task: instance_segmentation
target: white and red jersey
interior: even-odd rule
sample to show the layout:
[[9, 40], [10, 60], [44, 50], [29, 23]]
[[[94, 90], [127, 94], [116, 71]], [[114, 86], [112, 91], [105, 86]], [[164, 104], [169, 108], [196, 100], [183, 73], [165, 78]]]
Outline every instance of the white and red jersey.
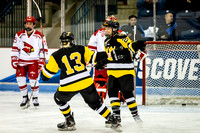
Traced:
[[[95, 32], [90, 38], [88, 45], [88, 48], [93, 51], [101, 52], [105, 51], [104, 44], [104, 42], [106, 38], [104, 31], [105, 31], [105, 28], [101, 28]], [[126, 34], [124, 31], [118, 30], [119, 33]]]
[[[41, 32], [34, 30], [32, 34], [30, 35], [28, 35], [25, 29], [16, 34], [15, 37], [13, 44], [11, 53], [11, 57], [13, 56], [17, 56], [19, 60], [19, 64], [20, 66], [24, 66], [29, 64], [33, 64], [35, 62], [39, 62], [37, 61], [41, 58], [47, 57], [48, 52], [48, 48], [45, 37], [43, 37], [43, 44], [42, 43], [42, 39]], [[44, 50], [45, 56], [43, 53], [43, 46], [44, 44]]]

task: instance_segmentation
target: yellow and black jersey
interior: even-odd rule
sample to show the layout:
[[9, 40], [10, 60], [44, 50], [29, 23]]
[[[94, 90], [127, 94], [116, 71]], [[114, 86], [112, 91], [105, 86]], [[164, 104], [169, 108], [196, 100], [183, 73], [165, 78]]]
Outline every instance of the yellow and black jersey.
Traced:
[[80, 46], [81, 45], [77, 45], [69, 48], [62, 48], [55, 52], [51, 55], [47, 65], [46, 65], [42, 71], [42, 75], [47, 78], [49, 79], [50, 78], [54, 75], [60, 70], [61, 70], [60, 79], [60, 85], [58, 89], [60, 91], [68, 92], [77, 91], [84, 89], [90, 86], [93, 82], [92, 78], [86, 68], [86, 62], [91, 62], [92, 58], [93, 60], [94, 52], [88, 49], [88, 47]]
[[125, 35], [119, 33], [113, 37], [109, 38], [108, 37], [105, 41], [105, 46], [106, 52], [108, 56], [107, 70], [108, 76], [111, 75], [117, 78], [127, 74], [132, 74], [134, 77], [135, 75], [133, 60], [133, 56], [135, 53], [135, 51], [132, 46], [133, 45], [133, 41], [129, 39], [129, 37]]

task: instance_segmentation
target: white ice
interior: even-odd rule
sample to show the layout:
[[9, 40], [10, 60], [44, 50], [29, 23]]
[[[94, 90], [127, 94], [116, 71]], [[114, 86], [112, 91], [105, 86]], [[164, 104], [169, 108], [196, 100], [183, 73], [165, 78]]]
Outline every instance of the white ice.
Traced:
[[[58, 108], [53, 99], [53, 93], [40, 93], [39, 98], [40, 106], [36, 109], [32, 106], [26, 110], [21, 110], [19, 106], [22, 99], [19, 92], [0, 91], [0, 133], [57, 133], [63, 131], [58, 131], [56, 126], [58, 122], [63, 122], [64, 118]], [[121, 107], [122, 127], [123, 133], [200, 133], [200, 107], [190, 106], [144, 106], [138, 105], [139, 113], [144, 123], [143, 128], [139, 128], [132, 117], [128, 109], [125, 105]], [[114, 133], [113, 129], [105, 128], [104, 125], [105, 119], [99, 115], [85, 104], [82, 97], [79, 94], [72, 98], [72, 99], [69, 103], [73, 112], [74, 112], [77, 130], [70, 132], [77, 133]], [[110, 110], [109, 100], [107, 99], [105, 103]], [[137, 98], [138, 102], [139, 104], [139, 98]]]

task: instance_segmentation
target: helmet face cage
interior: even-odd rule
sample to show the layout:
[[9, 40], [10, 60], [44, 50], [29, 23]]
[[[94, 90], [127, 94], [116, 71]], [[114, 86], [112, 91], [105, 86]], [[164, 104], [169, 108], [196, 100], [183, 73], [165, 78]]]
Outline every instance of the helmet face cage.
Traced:
[[71, 47], [72, 46], [75, 45], [74, 36], [71, 32], [63, 32], [60, 36], [59, 40], [60, 38], [61, 42], [62, 45], [67, 45], [69, 42]]

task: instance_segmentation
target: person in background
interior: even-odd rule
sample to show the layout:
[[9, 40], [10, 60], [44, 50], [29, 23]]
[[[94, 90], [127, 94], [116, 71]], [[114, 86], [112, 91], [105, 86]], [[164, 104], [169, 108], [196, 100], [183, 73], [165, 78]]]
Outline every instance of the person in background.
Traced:
[[172, 40], [174, 41], [178, 40], [178, 32], [176, 31], [177, 25], [174, 21], [174, 19], [173, 14], [169, 12], [170, 13], [166, 13], [165, 16], [165, 24], [160, 26], [158, 31], [157, 34], [157, 40], [164, 40], [168, 41]]
[[[137, 24], [137, 16], [133, 15], [130, 15], [129, 18], [129, 23], [120, 27], [120, 30], [124, 31], [130, 39], [134, 41], [138, 40], [142, 40], [142, 39], [144, 36], [144, 34], [142, 26], [139, 24]], [[135, 32], [136, 30], [136, 34]], [[135, 28], [137, 29], [134, 29]]]
[[33, 28], [36, 26], [36, 21], [34, 17], [32, 16], [28, 16], [25, 20], [24, 24], [25, 28], [24, 30], [18, 32], [15, 36], [15, 37], [12, 48], [11, 55], [11, 64], [14, 69], [16, 69], [16, 77], [18, 85], [20, 89], [23, 100], [19, 106], [23, 109], [27, 107], [29, 103], [28, 101], [31, 100], [28, 96], [28, 92], [26, 80], [27, 74], [28, 72], [28, 76], [31, 87], [31, 90], [33, 93], [32, 101], [34, 106], [39, 106], [38, 98], [39, 88], [39, 81], [38, 83], [39, 77], [39, 69], [44, 66], [46, 58], [48, 53], [48, 49], [46, 41], [45, 36], [42, 36], [41, 32], [38, 31]]

